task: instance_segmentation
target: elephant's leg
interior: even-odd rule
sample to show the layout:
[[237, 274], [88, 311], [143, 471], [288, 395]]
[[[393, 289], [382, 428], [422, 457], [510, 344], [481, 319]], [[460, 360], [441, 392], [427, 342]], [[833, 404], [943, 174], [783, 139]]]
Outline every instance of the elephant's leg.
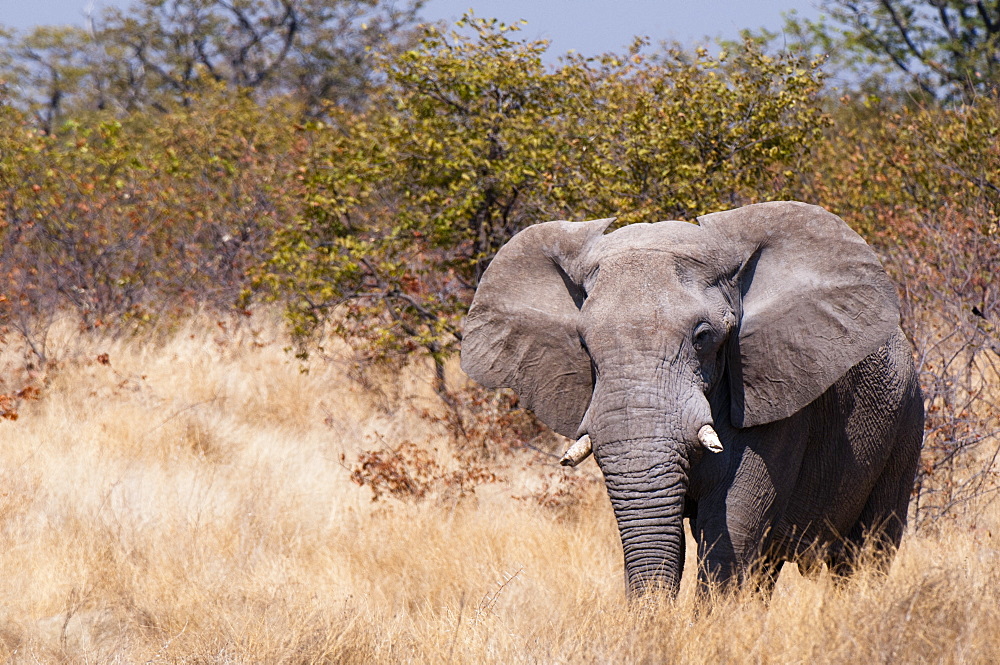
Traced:
[[[718, 487], [710, 494], [699, 499], [697, 516], [692, 521], [692, 531], [698, 546], [699, 586], [703, 592], [713, 587], [725, 590], [746, 580], [754, 565], [759, 563], [761, 551], [759, 534], [766, 530], [765, 515], [746, 509], [746, 499], [742, 491], [727, 484]], [[769, 504], [773, 502], [773, 490], [761, 481], [757, 494]]]
[[846, 536], [843, 546], [833, 551], [828, 563], [832, 572], [839, 577], [846, 577], [853, 573], [859, 564], [867, 562], [883, 573], [887, 573], [903, 535], [916, 467], [918, 463], [922, 432], [909, 431], [898, 438], [885, 468], [875, 484], [857, 521]]
[[[709, 587], [715, 586], [724, 590], [728, 590], [738, 583], [750, 583], [757, 592], [765, 598], [769, 598], [775, 585], [784, 560], [778, 556], [761, 551], [759, 543], [745, 539], [737, 542], [735, 548], [731, 532], [727, 529], [713, 528], [711, 521], [701, 522], [700, 528], [696, 528], [695, 535], [699, 549], [699, 586], [702, 591], [707, 591]], [[707, 533], [719, 533], [714, 538]]]
[[724, 479], [698, 500], [698, 513], [695, 522], [695, 537], [699, 545], [700, 579], [703, 584], [711, 581], [725, 583], [747, 579], [754, 570], [768, 570], [776, 577], [781, 561], [769, 553], [777, 535], [772, 529], [784, 511], [794, 490], [805, 447], [804, 442], [808, 431], [799, 415], [785, 420], [755, 428], [754, 437], [743, 440], [724, 454], [738, 455], [738, 459], [717, 459], [712, 462], [731, 469], [728, 473], [719, 473]]
[[749, 453], [740, 466], [739, 483], [720, 489], [699, 501], [697, 518], [693, 521], [694, 536], [698, 543], [699, 579], [702, 586], [713, 584], [727, 585], [759, 577], [762, 589], [769, 593], [781, 563], [776, 557], [769, 556], [766, 547], [773, 523], [785, 501], [785, 495], [776, 488], [762, 459]]
[[702, 592], [715, 585], [726, 586], [738, 579], [737, 556], [726, 524], [725, 503], [724, 496], [703, 499], [699, 504], [699, 515], [691, 522], [694, 539], [697, 543], [699, 587]]

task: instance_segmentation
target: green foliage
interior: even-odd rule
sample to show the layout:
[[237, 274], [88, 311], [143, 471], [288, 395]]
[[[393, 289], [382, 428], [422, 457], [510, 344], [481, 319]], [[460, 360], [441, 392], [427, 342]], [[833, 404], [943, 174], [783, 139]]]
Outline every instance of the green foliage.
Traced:
[[819, 136], [826, 121], [817, 106], [821, 80], [815, 64], [790, 57], [770, 57], [749, 44], [732, 56], [711, 57], [702, 49], [691, 59], [677, 51], [656, 59], [644, 56], [638, 42], [628, 54], [597, 59], [569, 58], [559, 68], [547, 69], [541, 61], [548, 44], [517, 39], [518, 27], [468, 16], [449, 34], [429, 25], [418, 47], [383, 63], [387, 84], [369, 111], [361, 115], [335, 114], [332, 123], [317, 127], [320, 136], [303, 175], [308, 199], [305, 215], [276, 236], [272, 259], [259, 281], [290, 302], [289, 315], [297, 333], [305, 339], [327, 321], [370, 359], [403, 361], [415, 349], [427, 350], [439, 363], [460, 339], [459, 322], [483, 270], [498, 248], [521, 228], [548, 219], [619, 215], [622, 223], [684, 217], [776, 196], [797, 176], [792, 167]]
[[763, 199], [780, 198], [785, 183], [797, 175], [790, 169], [820, 136], [827, 120], [818, 107], [821, 81], [818, 64], [789, 55], [769, 56], [748, 42], [713, 57], [703, 48], [690, 55], [674, 49], [653, 58], [643, 56], [638, 41], [627, 56], [607, 55], [596, 61], [574, 59], [557, 74], [567, 110], [560, 131], [572, 148], [564, 153], [564, 189], [575, 192], [572, 202], [577, 215], [616, 215], [625, 223], [673, 218], [690, 219], [700, 214]]
[[440, 362], [459, 340], [458, 321], [478, 273], [505, 238], [545, 214], [539, 209], [558, 149], [557, 132], [549, 119], [556, 95], [556, 79], [546, 73], [540, 59], [546, 44], [512, 41], [513, 28], [494, 21], [465, 21], [475, 34], [445, 34], [429, 25], [419, 48], [385, 63], [388, 84], [378, 102], [364, 116], [336, 117], [336, 124], [319, 128], [328, 141], [318, 143], [305, 177], [309, 197], [308, 212], [293, 228], [281, 231], [265, 279], [296, 303], [289, 312], [297, 333], [306, 337], [321, 323], [332, 319], [337, 333], [353, 342], [368, 358], [403, 360], [413, 349], [426, 349]]

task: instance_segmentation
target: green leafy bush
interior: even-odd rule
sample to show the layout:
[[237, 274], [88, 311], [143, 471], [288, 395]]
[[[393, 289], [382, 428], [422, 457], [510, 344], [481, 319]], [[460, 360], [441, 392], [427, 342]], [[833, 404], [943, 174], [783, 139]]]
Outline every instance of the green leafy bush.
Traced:
[[644, 56], [640, 41], [625, 55], [608, 55], [598, 59], [570, 58], [554, 69], [543, 66], [546, 43], [517, 39], [517, 26], [466, 16], [450, 34], [430, 25], [418, 47], [383, 63], [388, 83], [365, 114], [332, 113], [331, 121], [315, 126], [318, 136], [303, 175], [307, 200], [304, 215], [276, 235], [271, 259], [259, 281], [286, 302], [295, 332], [305, 339], [328, 323], [370, 360], [405, 362], [415, 350], [431, 354], [439, 367], [460, 340], [459, 323], [482, 272], [499, 247], [524, 226], [556, 218], [578, 219], [618, 215], [621, 223], [685, 217], [780, 195], [797, 177], [796, 166], [827, 122], [819, 107], [821, 80], [816, 63], [764, 54], [749, 44], [735, 54], [712, 58], [702, 49], [691, 58], [676, 50], [656, 58]]

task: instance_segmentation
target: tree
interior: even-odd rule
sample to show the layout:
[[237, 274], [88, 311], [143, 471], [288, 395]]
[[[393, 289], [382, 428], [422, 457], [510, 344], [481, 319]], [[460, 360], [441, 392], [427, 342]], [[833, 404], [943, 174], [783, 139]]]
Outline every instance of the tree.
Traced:
[[780, 194], [783, 179], [794, 177], [792, 166], [825, 124], [816, 100], [821, 84], [816, 65], [790, 56], [771, 58], [750, 45], [733, 57], [710, 58], [704, 50], [690, 58], [676, 51], [659, 60], [642, 56], [640, 42], [629, 53], [596, 59], [572, 58], [556, 69], [547, 69], [541, 60], [548, 44], [517, 39], [518, 26], [467, 16], [449, 33], [428, 25], [418, 47], [382, 62], [387, 84], [366, 114], [341, 114], [319, 129], [323, 136], [302, 175], [308, 198], [305, 215], [277, 235], [272, 257], [260, 280], [291, 303], [288, 315], [303, 339], [328, 324], [368, 359], [404, 362], [418, 349], [433, 356], [442, 379], [443, 360], [460, 339], [460, 320], [483, 271], [500, 246], [525, 226], [551, 219], [620, 215], [622, 223], [694, 215]]
[[557, 73], [562, 102], [560, 192], [573, 198], [571, 211], [587, 210], [589, 215], [618, 216], [622, 223], [689, 218], [755, 200], [780, 198], [789, 180], [797, 178], [794, 167], [828, 123], [819, 106], [823, 77], [818, 62], [786, 52], [770, 56], [751, 42], [735, 44], [714, 57], [703, 47], [692, 53], [676, 48], [645, 57], [639, 40], [626, 55], [609, 55], [596, 59], [574, 58]]
[[100, 41], [108, 48], [122, 51], [132, 72], [117, 79], [132, 82], [154, 99], [157, 93], [183, 98], [203, 76], [267, 94], [276, 92], [297, 94], [308, 107], [315, 110], [320, 102], [357, 103], [366, 95], [370, 81], [373, 50], [391, 47], [414, 23], [420, 0], [405, 3], [400, 7], [378, 0], [140, 0], [127, 11], [111, 10], [104, 15], [98, 32]]
[[443, 361], [460, 337], [458, 321], [478, 274], [503, 240], [541, 215], [539, 190], [553, 179], [545, 170], [559, 148], [551, 117], [557, 81], [545, 71], [541, 58], [547, 44], [512, 40], [516, 28], [495, 21], [468, 18], [458, 25], [470, 32], [448, 34], [427, 25], [418, 48], [382, 61], [388, 83], [367, 114], [339, 113], [335, 123], [319, 127], [327, 141], [319, 141], [304, 175], [309, 199], [306, 215], [279, 233], [273, 257], [261, 279], [293, 302], [288, 313], [301, 339], [331, 320], [340, 336], [353, 342], [367, 359], [404, 360], [411, 351], [422, 348], [436, 360], [439, 382], [443, 380]]
[[112, 109], [120, 113], [151, 107], [163, 111], [175, 104], [188, 105], [207, 83], [224, 83], [235, 90], [252, 90], [259, 100], [276, 95], [289, 95], [300, 101], [307, 112], [318, 113], [325, 103], [359, 106], [373, 85], [373, 54], [407, 45], [422, 0], [411, 0], [398, 6], [386, 0], [136, 0], [125, 10], [112, 8], [93, 18], [88, 29], [40, 27], [24, 36], [7, 35], [2, 44], [14, 59], [0, 77], [9, 78], [23, 105], [40, 113], [40, 123], [49, 128], [66, 107], [78, 110]]
[[1000, 86], [1000, 0], [825, 0], [821, 4], [832, 20], [802, 20], [792, 14], [786, 21], [785, 36], [798, 44], [819, 52], [831, 54], [843, 66], [856, 72], [864, 69], [865, 78], [875, 73], [874, 81], [885, 82], [884, 72], [894, 72], [922, 95], [949, 100], [968, 101], [981, 94], [995, 94]]
[[0, 47], [5, 53], [5, 61], [0, 61], [0, 79], [5, 79], [9, 95], [24, 102], [24, 106], [33, 114], [39, 126], [47, 132], [62, 120], [65, 104], [86, 88], [93, 73], [95, 54], [92, 43], [85, 31], [71, 27], [41, 26], [18, 40], [13, 33], [0, 31]]

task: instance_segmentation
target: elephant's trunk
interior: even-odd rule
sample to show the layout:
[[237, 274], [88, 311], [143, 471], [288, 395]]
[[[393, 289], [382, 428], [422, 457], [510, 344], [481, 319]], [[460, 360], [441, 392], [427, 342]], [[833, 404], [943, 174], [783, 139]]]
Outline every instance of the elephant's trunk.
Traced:
[[651, 587], [660, 586], [675, 594], [679, 589], [685, 554], [685, 541], [683, 529], [683, 512], [687, 483], [688, 462], [676, 446], [661, 438], [607, 442], [594, 450], [602, 470], [621, 536], [629, 595], [634, 596]]
[[[664, 362], [665, 353], [650, 353], [638, 357], [624, 357], [610, 364], [610, 370], [599, 377], [590, 409], [583, 425], [592, 438], [593, 454], [602, 471], [620, 532], [629, 592], [633, 596], [656, 585], [675, 595], [679, 589], [685, 554], [683, 518], [691, 461], [704, 450], [722, 450], [722, 444], [712, 426], [713, 421], [710, 403], [702, 391], [702, 380], [684, 363], [682, 354], [678, 353], [676, 362]], [[637, 380], [628, 374], [637, 373], [647, 380]], [[616, 368], [629, 368], [629, 372], [614, 372]]]

